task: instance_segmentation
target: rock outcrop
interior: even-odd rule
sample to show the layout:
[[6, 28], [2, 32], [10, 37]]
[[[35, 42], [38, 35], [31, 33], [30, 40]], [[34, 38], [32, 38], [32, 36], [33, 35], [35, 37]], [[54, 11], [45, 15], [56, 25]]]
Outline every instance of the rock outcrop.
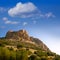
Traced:
[[30, 38], [27, 32], [26, 31], [26, 30], [13, 31], [11, 30], [7, 32], [6, 37], [8, 39], [21, 40], [30, 40]]

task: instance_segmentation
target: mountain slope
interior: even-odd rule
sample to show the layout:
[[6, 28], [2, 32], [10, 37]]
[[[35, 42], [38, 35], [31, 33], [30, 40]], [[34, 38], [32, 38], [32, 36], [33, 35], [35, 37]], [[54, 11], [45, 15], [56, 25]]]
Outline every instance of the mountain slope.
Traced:
[[25, 45], [26, 43], [28, 47], [28, 44], [33, 45], [38, 48], [42, 48], [41, 49], [46, 51], [50, 51], [48, 47], [40, 40], [36, 38], [30, 37], [27, 32], [26, 30], [21, 30], [17, 31], [8, 31], [5, 38], [8, 40], [20, 41], [18, 42], [22, 43], [22, 41]]

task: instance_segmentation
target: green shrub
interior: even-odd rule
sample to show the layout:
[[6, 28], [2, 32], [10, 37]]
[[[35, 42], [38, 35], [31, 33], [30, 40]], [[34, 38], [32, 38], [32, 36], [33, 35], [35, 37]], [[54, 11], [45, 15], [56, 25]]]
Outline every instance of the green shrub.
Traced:
[[23, 47], [23, 45], [21, 44], [17, 44], [17, 47], [18, 49]]

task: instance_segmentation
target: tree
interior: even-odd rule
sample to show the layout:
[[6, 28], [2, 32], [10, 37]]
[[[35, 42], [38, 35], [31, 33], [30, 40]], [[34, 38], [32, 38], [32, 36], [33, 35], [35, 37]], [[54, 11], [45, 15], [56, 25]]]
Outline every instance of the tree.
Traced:
[[0, 59], [3, 60], [9, 60], [10, 56], [10, 51], [6, 48], [1, 47], [0, 50]]
[[28, 60], [28, 56], [27, 51], [23, 50], [19, 50], [21, 51], [17, 51], [16, 54], [16, 59], [19, 60]]
[[54, 59], [55, 60], [60, 60], [60, 56], [58, 55], [56, 55]]
[[16, 52], [14, 51], [10, 51], [10, 60], [16, 60]]
[[35, 55], [31, 55], [29, 58], [29, 60], [37, 60], [37, 56], [34, 54]]

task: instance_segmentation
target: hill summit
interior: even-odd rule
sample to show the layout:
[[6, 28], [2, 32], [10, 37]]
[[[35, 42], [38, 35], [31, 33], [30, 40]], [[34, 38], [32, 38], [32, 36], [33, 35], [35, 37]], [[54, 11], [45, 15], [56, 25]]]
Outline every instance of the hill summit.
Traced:
[[6, 37], [7, 39], [11, 39], [20, 40], [30, 40], [30, 38], [26, 30], [13, 31], [11, 30], [7, 32]]

